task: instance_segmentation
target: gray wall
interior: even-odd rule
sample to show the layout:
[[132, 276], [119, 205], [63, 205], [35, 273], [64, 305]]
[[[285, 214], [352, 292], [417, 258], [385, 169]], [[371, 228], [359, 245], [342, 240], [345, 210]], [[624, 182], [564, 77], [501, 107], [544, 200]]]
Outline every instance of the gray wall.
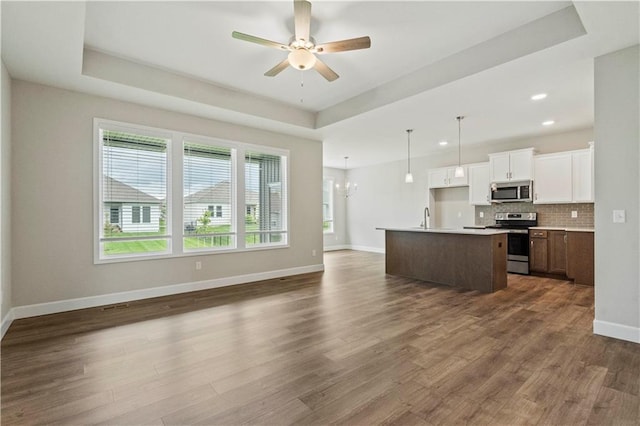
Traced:
[[[359, 184], [358, 195], [348, 200], [347, 217], [348, 240], [351, 247], [376, 251], [384, 251], [384, 232], [375, 230], [376, 227], [408, 227], [417, 226], [421, 223], [424, 209], [428, 202], [427, 177], [427, 169], [454, 165], [458, 162], [457, 151], [454, 147], [429, 156], [416, 158], [411, 161], [414, 184], [405, 184], [406, 160], [349, 170], [349, 178]], [[558, 133], [534, 138], [494, 141], [481, 145], [462, 148], [462, 163], [488, 162], [488, 154], [515, 149], [534, 147], [539, 154], [587, 148], [588, 142], [593, 140], [593, 130], [589, 128], [568, 132]], [[441, 201], [439, 206], [432, 205], [432, 226], [456, 226], [460, 224], [474, 224], [473, 208], [461, 209], [461, 199], [467, 195], [466, 189], [453, 188], [436, 190], [436, 196]], [[440, 217], [444, 215], [448, 216], [452, 214], [457, 217], [451, 220]], [[458, 211], [462, 213], [463, 218], [457, 218]]]
[[4, 320], [12, 307], [11, 266], [11, 79], [5, 66], [2, 62], [1, 65], [1, 120], [0, 125], [1, 129], [0, 150], [0, 273], [2, 297], [0, 316], [0, 320]]
[[[640, 235], [640, 177], [639, 173], [640, 161], [639, 149], [640, 139], [639, 119], [640, 115], [640, 45], [632, 47], [595, 58], [595, 186], [596, 202], [595, 206], [596, 252], [595, 287], [596, 297], [594, 331], [611, 336], [610, 331], [633, 334], [640, 343], [640, 253], [639, 249]], [[612, 223], [612, 210], [626, 210], [626, 223]]]
[[[13, 233], [13, 306], [20, 306], [191, 282], [322, 264], [321, 202], [322, 146], [320, 142], [303, 139], [75, 92], [14, 80], [12, 89], [13, 151], [13, 228], [20, 231]], [[290, 150], [290, 248], [97, 265], [93, 264], [93, 117], [122, 121]], [[202, 261], [202, 270], [195, 271], [195, 260]]]

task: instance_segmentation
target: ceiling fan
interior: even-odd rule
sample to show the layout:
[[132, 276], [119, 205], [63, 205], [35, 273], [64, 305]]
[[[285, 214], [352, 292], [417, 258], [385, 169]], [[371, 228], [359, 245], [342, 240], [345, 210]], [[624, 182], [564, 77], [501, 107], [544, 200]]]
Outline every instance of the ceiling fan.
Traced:
[[315, 55], [317, 54], [332, 53], [370, 48], [371, 41], [368, 36], [319, 44], [315, 45], [315, 40], [310, 35], [311, 13], [311, 2], [304, 0], [294, 0], [294, 22], [295, 34], [291, 39], [288, 45], [246, 34], [235, 31], [232, 32], [232, 37], [237, 39], [255, 43], [289, 52], [288, 57], [268, 71], [264, 75], [270, 77], [274, 77], [289, 66], [301, 70], [314, 68], [329, 82], [336, 80], [339, 76]]

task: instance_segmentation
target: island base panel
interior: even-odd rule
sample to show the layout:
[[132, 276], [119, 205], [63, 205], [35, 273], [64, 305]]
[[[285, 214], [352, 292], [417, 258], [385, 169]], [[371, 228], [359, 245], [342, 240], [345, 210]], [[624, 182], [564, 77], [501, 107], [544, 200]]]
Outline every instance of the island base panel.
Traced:
[[386, 273], [441, 284], [489, 293], [507, 287], [507, 245], [506, 234], [490, 235], [486, 236], [438, 233], [425, 233], [394, 231], [386, 230]]

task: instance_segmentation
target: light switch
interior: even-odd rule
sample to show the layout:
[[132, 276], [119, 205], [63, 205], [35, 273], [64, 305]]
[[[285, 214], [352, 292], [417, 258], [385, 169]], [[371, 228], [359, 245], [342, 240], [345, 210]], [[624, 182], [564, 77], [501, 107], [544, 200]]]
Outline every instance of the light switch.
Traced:
[[625, 223], [626, 221], [626, 211], [624, 210], [613, 210], [613, 222], [616, 223]]
[[479, 212], [479, 216], [480, 218], [484, 218], [484, 212]]
[[578, 212], [576, 211], [571, 211], [571, 218], [577, 218], [578, 216]]

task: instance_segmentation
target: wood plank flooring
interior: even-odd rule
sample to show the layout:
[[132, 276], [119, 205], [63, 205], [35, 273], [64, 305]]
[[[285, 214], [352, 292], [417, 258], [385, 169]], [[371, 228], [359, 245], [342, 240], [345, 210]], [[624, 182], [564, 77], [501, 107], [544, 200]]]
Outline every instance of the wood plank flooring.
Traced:
[[550, 279], [510, 275], [507, 289], [489, 295], [384, 275], [384, 255], [351, 251], [325, 253], [326, 272], [129, 303], [124, 306], [91, 309], [14, 321], [1, 345], [1, 420], [3, 425], [42, 424], [198, 424], [221, 425], [252, 424], [317, 424], [368, 425], [484, 424], [499, 425], [536, 424], [591, 424], [640, 425], [640, 345], [592, 335], [593, 288]]

